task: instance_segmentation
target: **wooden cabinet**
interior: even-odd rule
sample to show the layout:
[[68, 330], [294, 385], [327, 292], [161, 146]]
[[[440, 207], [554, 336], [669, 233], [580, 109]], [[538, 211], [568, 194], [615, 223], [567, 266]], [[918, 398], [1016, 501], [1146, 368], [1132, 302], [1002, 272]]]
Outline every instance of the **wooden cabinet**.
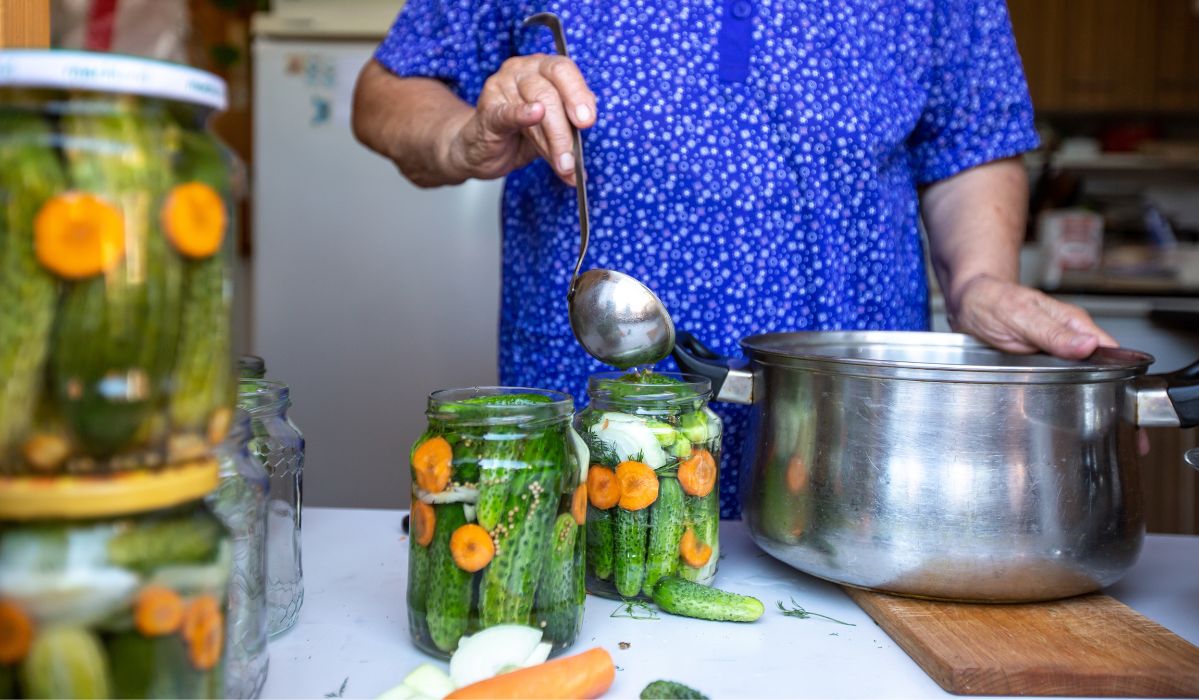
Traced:
[[1009, 10], [1035, 106], [1039, 111], [1097, 113], [1199, 112], [1199, 15], [1192, 0], [1009, 0]]

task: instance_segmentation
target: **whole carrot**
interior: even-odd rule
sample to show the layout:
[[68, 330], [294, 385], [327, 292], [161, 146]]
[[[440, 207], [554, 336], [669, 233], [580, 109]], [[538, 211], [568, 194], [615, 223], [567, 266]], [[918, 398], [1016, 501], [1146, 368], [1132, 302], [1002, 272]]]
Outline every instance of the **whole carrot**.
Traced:
[[587, 700], [600, 697], [614, 682], [615, 668], [611, 657], [605, 649], [597, 647], [576, 655], [555, 659], [541, 664], [492, 677], [460, 688], [446, 696], [446, 700], [465, 699], [484, 700], [488, 699], [573, 700]]

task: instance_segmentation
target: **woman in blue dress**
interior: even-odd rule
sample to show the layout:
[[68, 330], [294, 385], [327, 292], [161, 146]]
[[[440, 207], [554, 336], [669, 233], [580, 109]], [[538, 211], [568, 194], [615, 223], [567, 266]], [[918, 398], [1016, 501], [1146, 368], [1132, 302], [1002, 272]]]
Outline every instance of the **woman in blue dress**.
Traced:
[[[615, 4], [574, 0], [410, 0], [360, 76], [354, 113], [355, 134], [419, 186], [439, 186], [476, 178], [507, 178], [503, 200], [500, 380], [504, 384], [562, 389], [583, 400], [587, 375], [604, 369], [575, 343], [563, 298], [577, 250], [578, 231], [569, 124], [585, 129], [593, 234], [587, 265], [628, 272], [657, 292], [681, 329], [687, 329], [726, 355], [738, 355], [737, 341], [754, 333], [804, 330], [929, 328], [928, 288], [919, 221], [927, 229], [931, 257], [954, 327], [1006, 350], [1082, 357], [1111, 340], [1083, 311], [1016, 283], [1027, 205], [1027, 176], [1017, 156], [1037, 145], [1032, 108], [1003, 0], [886, 0], [866, 3], [819, 0], [639, 0]], [[738, 517], [737, 485], [746, 410], [717, 405], [726, 423], [721, 515]], [[521, 27], [525, 16], [549, 10], [562, 16], [573, 61], [556, 56], [547, 29]]]

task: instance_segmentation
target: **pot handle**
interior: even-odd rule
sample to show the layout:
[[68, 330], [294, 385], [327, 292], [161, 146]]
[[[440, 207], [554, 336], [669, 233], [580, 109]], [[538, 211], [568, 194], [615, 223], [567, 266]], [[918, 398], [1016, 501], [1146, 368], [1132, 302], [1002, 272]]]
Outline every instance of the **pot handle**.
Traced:
[[1136, 395], [1137, 425], [1141, 427], [1179, 427], [1186, 428], [1199, 426], [1199, 360], [1190, 365], [1172, 373], [1148, 375], [1139, 382]]
[[745, 362], [736, 362], [717, 354], [688, 332], [678, 330], [672, 355], [681, 369], [685, 372], [697, 374], [710, 380], [714, 400], [732, 403], [749, 404], [753, 403], [753, 374], [745, 368]]

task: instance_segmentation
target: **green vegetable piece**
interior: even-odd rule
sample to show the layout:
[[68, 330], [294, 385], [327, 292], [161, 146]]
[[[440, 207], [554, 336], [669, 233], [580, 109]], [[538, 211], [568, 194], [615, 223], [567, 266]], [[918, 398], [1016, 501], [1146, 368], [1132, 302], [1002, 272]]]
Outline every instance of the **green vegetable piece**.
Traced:
[[112, 688], [104, 648], [95, 634], [83, 628], [61, 626], [41, 629], [34, 637], [30, 650], [21, 664], [20, 681], [24, 697], [42, 699], [65, 698], [110, 698]]
[[429, 588], [431, 554], [429, 546], [421, 546], [414, 537], [410, 537], [407, 597], [409, 628], [414, 639], [424, 639], [429, 637], [427, 622], [427, 599]]
[[691, 582], [676, 576], [668, 576], [662, 578], [655, 587], [653, 597], [654, 601], [663, 611], [677, 615], [716, 621], [753, 622], [764, 614], [764, 604], [758, 599], [717, 589]]
[[676, 433], [677, 438], [670, 447], [669, 454], [679, 459], [685, 459], [691, 455], [692, 449], [692, 444], [688, 438], [681, 432]]
[[680, 429], [682, 432], [691, 443], [702, 443], [708, 440], [711, 436], [709, 433], [709, 420], [703, 411], [694, 411], [696, 412], [687, 413], [680, 416]]
[[664, 447], [669, 447], [675, 443], [679, 434], [669, 423], [650, 419], [646, 419], [645, 424], [652, 432], [660, 445]]
[[635, 511], [629, 511], [619, 507], [614, 507], [614, 528], [615, 550], [614, 581], [620, 596], [631, 598], [637, 596], [641, 590], [645, 575], [645, 565], [649, 509], [645, 508]]
[[657, 500], [650, 506], [650, 529], [643, 590], [647, 596], [652, 596], [653, 587], [661, 577], [675, 573], [679, 558], [679, 543], [684, 531], [685, 522], [685, 495], [677, 479], [673, 478], [660, 478], [659, 483], [659, 492]]
[[113, 686], [113, 698], [168, 698], [213, 697], [208, 689], [212, 683], [212, 676], [221, 677], [220, 668], [202, 672], [194, 668], [190, 661], [184, 640], [176, 635], [148, 638], [136, 632], [124, 632], [111, 635], [107, 642], [109, 664]]
[[428, 548], [428, 565], [426, 595], [426, 621], [430, 636], [436, 646], [443, 651], [452, 652], [457, 646], [459, 639], [467, 632], [472, 598], [472, 574], [460, 569], [453, 560], [450, 544], [451, 536], [456, 529], [466, 523], [463, 505], [459, 503], [435, 505], [436, 520], [433, 539]]
[[696, 690], [677, 682], [664, 680], [656, 680], [647, 685], [641, 692], [639, 697], [643, 700], [708, 700], [708, 696]]
[[555, 522], [550, 547], [549, 559], [541, 574], [541, 580], [536, 593], [538, 619], [536, 624], [544, 630], [546, 640], [557, 646], [564, 646], [573, 640], [582, 618], [582, 610], [575, 591], [575, 564], [576, 541], [579, 536], [580, 528], [571, 513], [565, 512], [559, 515]]
[[114, 535], [108, 542], [107, 548], [108, 558], [112, 564], [145, 572], [168, 565], [206, 562], [213, 558], [221, 537], [221, 527], [216, 520], [205, 517], [184, 517], [150, 523], [134, 527]]
[[589, 505], [586, 524], [587, 567], [596, 578], [607, 580], [611, 578], [614, 566], [614, 547], [613, 516], [609, 510], [600, 510]]
[[686, 525], [691, 527], [699, 541], [712, 547], [712, 555], [703, 567], [695, 568], [685, 565], [680, 565], [677, 571], [678, 575], [688, 580], [698, 582], [706, 582], [711, 580], [715, 573], [719, 559], [719, 488], [715, 488], [705, 497], [685, 496]]

